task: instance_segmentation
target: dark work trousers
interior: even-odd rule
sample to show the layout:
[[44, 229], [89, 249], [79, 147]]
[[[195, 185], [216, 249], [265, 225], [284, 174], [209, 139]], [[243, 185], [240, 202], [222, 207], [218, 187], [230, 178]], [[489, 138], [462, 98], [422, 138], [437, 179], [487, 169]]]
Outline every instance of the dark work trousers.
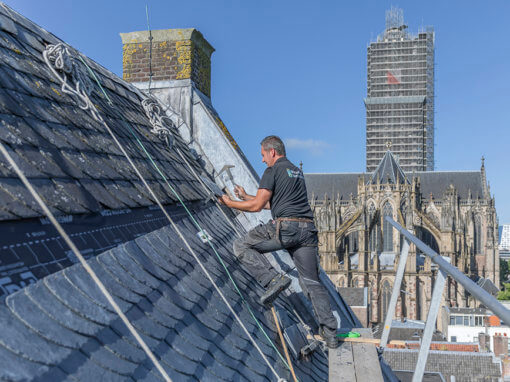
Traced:
[[276, 222], [272, 220], [265, 224], [262, 224], [249, 231], [243, 238], [237, 239], [234, 243], [234, 253], [249, 272], [255, 277], [262, 287], [266, 287], [269, 283], [278, 273], [263, 254], [282, 249], [286, 249], [292, 257], [298, 271], [300, 284], [305, 295], [311, 302], [320, 325], [336, 329], [337, 321], [332, 312], [327, 291], [324, 286], [320, 283], [318, 275], [318, 243], [317, 230], [312, 222], [304, 222], [284, 221], [280, 222], [279, 238], [276, 237]]

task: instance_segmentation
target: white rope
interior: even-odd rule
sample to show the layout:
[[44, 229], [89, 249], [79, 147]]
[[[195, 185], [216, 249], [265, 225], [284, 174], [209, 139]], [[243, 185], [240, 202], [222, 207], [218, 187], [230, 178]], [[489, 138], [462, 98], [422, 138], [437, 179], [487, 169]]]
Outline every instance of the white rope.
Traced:
[[171, 382], [170, 378], [159, 362], [129, 320], [124, 314], [104, 285], [97, 276], [78, 249], [57, 220], [46, 204], [32, 186], [24, 174], [7, 151], [0, 140], [0, 151], [4, 156], [42, 209], [63, 239], [79, 260], [83, 267], [89, 274], [113, 308], [130, 331], [167, 382]]
[[[282, 380], [267, 358], [251, 334], [243, 323], [218, 286], [182, 233], [178, 227], [171, 218], [157, 196], [153, 191], [113, 132], [108, 125], [99, 114], [92, 103], [87, 93], [81, 89], [79, 81], [75, 80], [76, 85], [74, 89], [69, 86], [68, 91], [84, 100], [84, 104], [79, 106], [84, 110], [90, 110], [94, 118], [103, 125], [132, 167], [170, 223], [207, 277], [210, 281], [241, 327], [277, 379]], [[53, 45], [47, 46], [47, 51], [43, 52], [43, 56], [52, 71], [62, 82], [62, 86], [67, 86], [67, 80], [59, 75], [48, 58], [47, 52]], [[150, 350], [140, 337], [140, 341], [147, 347], [147, 351], [153, 356]], [[161, 368], [160, 372], [170, 380], [165, 371]], [[158, 368], [159, 363], [154, 357], [153, 361]], [[126, 325], [132, 327], [126, 317]], [[75, 255], [79, 253], [78, 249], [73, 245], [76, 251]], [[94, 273], [95, 278], [99, 284], [100, 281]], [[134, 333], [139, 337], [134, 328], [133, 329]], [[80, 255], [81, 259], [86, 263], [82, 256]], [[123, 314], [119, 309], [119, 315]], [[59, 225], [63, 234], [63, 229]], [[92, 268], [88, 267], [92, 273]], [[105, 292], [110, 296], [105, 288]], [[49, 214], [51, 212], [46, 208]], [[69, 242], [72, 243], [69, 238]]]
[[153, 128], [150, 132], [167, 141], [170, 148], [173, 144], [173, 135], [171, 130], [175, 128], [173, 122], [161, 112], [161, 108], [158, 102], [152, 97], [148, 97], [142, 101], [142, 106]]
[[[175, 125], [171, 119], [165, 115], [157, 99], [150, 96], [143, 100], [142, 101], [142, 105], [147, 116], [153, 128], [151, 132], [157, 135], [162, 139], [167, 139], [172, 136], [173, 131], [177, 132]], [[176, 151], [206, 192], [211, 193], [209, 189], [193, 168], [182, 152], [178, 147], [175, 147]], [[227, 216], [226, 214], [220, 206], [216, 198], [215, 198], [214, 202], [226, 220], [231, 226], [237, 234], [238, 236], [242, 236], [240, 232], [231, 220]]]

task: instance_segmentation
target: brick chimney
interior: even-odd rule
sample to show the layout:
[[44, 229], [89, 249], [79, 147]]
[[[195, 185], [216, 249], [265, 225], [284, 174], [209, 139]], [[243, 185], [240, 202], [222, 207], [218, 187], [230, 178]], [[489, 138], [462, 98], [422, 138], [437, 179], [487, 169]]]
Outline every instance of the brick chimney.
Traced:
[[[178, 29], [152, 30], [152, 86], [158, 87], [158, 83], [165, 82], [167, 87], [169, 81], [180, 80], [191, 80], [195, 85], [197, 89], [210, 98], [211, 70], [211, 56], [215, 49], [207, 41], [197, 29]], [[149, 82], [149, 65], [150, 47], [148, 30], [138, 32], [120, 33], [123, 45], [123, 79], [136, 85], [141, 85]]]
[[508, 355], [508, 338], [505, 332], [504, 334], [499, 333], [495, 333], [493, 337], [493, 351], [495, 355], [499, 357]]

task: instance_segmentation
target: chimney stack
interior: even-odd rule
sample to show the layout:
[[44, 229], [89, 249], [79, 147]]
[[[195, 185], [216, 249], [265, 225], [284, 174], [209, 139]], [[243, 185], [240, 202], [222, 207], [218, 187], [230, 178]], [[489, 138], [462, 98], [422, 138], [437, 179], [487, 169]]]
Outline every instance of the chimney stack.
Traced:
[[505, 333], [504, 335], [500, 333], [496, 333], [493, 337], [493, 351], [496, 356], [499, 357], [508, 355], [508, 338]]
[[[152, 37], [152, 87], [168, 87], [171, 81], [187, 80], [193, 82], [197, 89], [210, 98], [211, 70], [211, 56], [215, 49], [207, 41], [197, 29], [178, 29], [156, 30], [151, 31]], [[148, 31], [120, 33], [123, 45], [123, 79], [143, 88], [148, 86], [150, 70], [150, 47]]]

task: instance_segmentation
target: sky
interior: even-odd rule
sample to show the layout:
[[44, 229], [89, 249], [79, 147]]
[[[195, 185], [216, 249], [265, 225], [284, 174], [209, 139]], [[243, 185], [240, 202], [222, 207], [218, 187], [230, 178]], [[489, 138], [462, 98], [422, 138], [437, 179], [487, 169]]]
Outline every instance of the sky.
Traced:
[[365, 172], [365, 110], [363, 100], [366, 95], [366, 48], [385, 28], [385, 10], [393, 6], [401, 7], [410, 32], [415, 33], [421, 28], [433, 26], [435, 34], [435, 170], [479, 170], [484, 155], [487, 175], [495, 201], [500, 224], [510, 224], [510, 42], [510, 1], [403, 1], [399, 3], [382, 0], [339, 1], [263, 0], [189, 0], [185, 1], [153, 0], [64, 1], [60, 0], [3, 0], [6, 4], [65, 41], [116, 74], [122, 76], [122, 46], [119, 33], [147, 30], [146, 9], [148, 4], [151, 29], [197, 28], [216, 50], [212, 56], [211, 98], [214, 106], [248, 158], [260, 174], [264, 168], [260, 154], [259, 140], [270, 134], [280, 135], [287, 144], [288, 157], [297, 164], [302, 160], [304, 172]]

